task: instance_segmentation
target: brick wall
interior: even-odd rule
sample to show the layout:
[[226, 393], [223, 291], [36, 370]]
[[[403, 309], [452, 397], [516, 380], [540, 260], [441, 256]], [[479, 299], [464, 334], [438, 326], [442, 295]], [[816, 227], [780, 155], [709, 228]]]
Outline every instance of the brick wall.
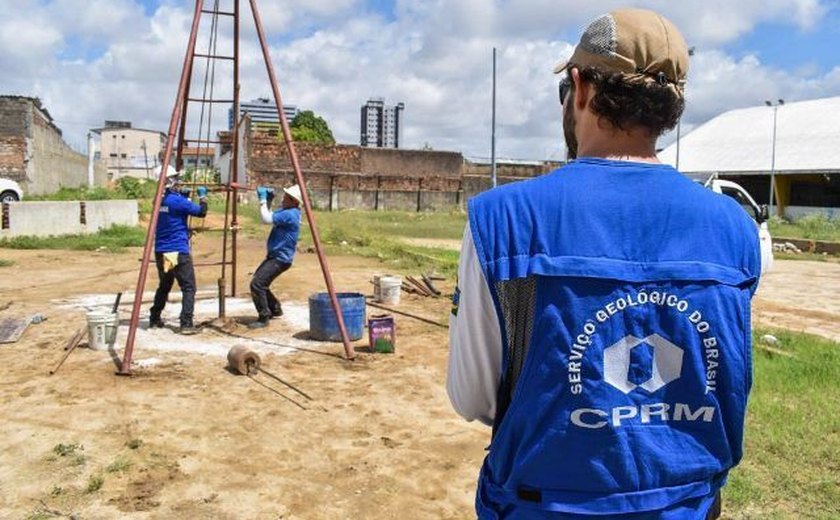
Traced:
[[[295, 148], [314, 205], [323, 209], [398, 209], [410, 211], [431, 211], [463, 206], [466, 199], [490, 188], [490, 164], [466, 162], [460, 153], [452, 152], [367, 148], [349, 145], [324, 145], [309, 143], [296, 143]], [[278, 187], [294, 184], [295, 179], [285, 143], [276, 138], [257, 135], [248, 144], [249, 153], [248, 168], [251, 184], [263, 184]], [[541, 175], [559, 167], [559, 162], [526, 163], [497, 163], [497, 178], [499, 185]]]
[[[0, 176], [14, 180], [20, 183], [26, 195], [37, 195], [55, 192], [61, 187], [77, 187], [88, 184], [88, 157], [71, 149], [64, 141], [59, 130], [50, 121], [46, 112], [37, 108], [32, 98], [13, 96], [0, 96]], [[106, 179], [105, 169], [97, 163], [94, 176], [96, 184], [103, 184]]]
[[27, 131], [29, 126], [27, 122], [27, 103], [15, 98], [0, 97], [0, 177], [11, 179], [21, 183], [26, 182], [26, 138], [30, 136]]

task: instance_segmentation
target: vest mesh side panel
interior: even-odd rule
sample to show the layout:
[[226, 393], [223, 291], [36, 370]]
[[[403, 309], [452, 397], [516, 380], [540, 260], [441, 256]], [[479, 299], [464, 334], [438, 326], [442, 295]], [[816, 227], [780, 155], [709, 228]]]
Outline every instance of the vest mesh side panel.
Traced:
[[494, 427], [494, 431], [501, 422], [510, 404], [527, 355], [533, 328], [535, 308], [536, 282], [535, 276], [507, 281], [497, 282], [496, 287], [505, 325], [507, 344], [505, 363], [506, 368], [499, 391], [497, 412]]
[[614, 19], [609, 15], [603, 15], [592, 22], [586, 29], [581, 38], [580, 44], [583, 49], [592, 54], [607, 56], [614, 54], [617, 47], [616, 24]]

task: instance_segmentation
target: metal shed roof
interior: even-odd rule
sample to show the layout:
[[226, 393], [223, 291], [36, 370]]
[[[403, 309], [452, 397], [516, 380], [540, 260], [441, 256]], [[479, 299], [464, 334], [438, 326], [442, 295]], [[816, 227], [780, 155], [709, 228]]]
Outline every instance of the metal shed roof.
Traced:
[[661, 161], [676, 166], [683, 172], [712, 172], [748, 174], [766, 174], [770, 172], [773, 153], [773, 126], [774, 110], [777, 111], [776, 129], [775, 170], [777, 174], [816, 173], [840, 173], [840, 97], [827, 98], [787, 103], [776, 107], [764, 106], [732, 110], [719, 115], [682, 137], [679, 144], [679, 164], [676, 163], [677, 142], [672, 143], [658, 155]]

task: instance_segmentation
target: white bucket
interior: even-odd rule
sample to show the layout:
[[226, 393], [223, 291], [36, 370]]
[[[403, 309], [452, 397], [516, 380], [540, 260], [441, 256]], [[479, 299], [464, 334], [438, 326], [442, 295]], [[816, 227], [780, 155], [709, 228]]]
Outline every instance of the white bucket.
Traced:
[[388, 304], [399, 304], [402, 281], [401, 277], [389, 275], [387, 276], [383, 276], [378, 279], [378, 290], [376, 296], [377, 301]]
[[102, 312], [90, 312], [86, 314], [89, 331], [89, 345], [92, 350], [107, 350], [113, 347], [115, 342], [119, 319], [118, 313]]

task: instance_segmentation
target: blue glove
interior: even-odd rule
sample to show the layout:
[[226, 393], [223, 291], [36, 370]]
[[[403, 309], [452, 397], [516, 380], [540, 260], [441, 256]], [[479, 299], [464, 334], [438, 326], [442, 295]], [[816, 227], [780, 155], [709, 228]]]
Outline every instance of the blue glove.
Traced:
[[207, 196], [208, 191], [205, 186], [201, 186], [197, 188], [197, 194], [199, 198], [199, 199], [208, 197]]
[[261, 203], [267, 201], [268, 194], [268, 190], [266, 187], [260, 186], [259, 186], [256, 191], [257, 191], [257, 195]]

